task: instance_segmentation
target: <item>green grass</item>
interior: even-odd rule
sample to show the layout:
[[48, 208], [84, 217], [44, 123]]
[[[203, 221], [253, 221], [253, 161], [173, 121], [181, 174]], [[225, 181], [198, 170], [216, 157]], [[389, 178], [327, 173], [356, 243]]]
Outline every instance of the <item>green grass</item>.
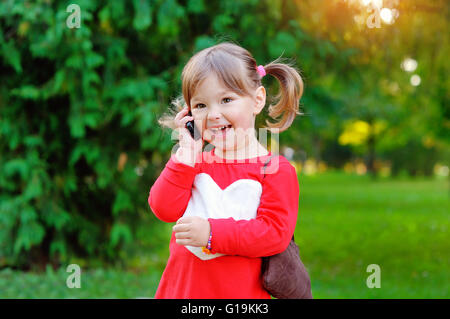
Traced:
[[[340, 173], [328, 173], [322, 176], [300, 176], [300, 201], [299, 218], [296, 231], [296, 240], [300, 247], [302, 259], [310, 273], [314, 298], [450, 298], [449, 271], [450, 238], [448, 232], [450, 221], [449, 215], [450, 209], [447, 181], [422, 179], [412, 180], [399, 180], [381, 179], [373, 182], [366, 176], [344, 175]], [[381, 271], [381, 288], [368, 288], [365, 281], [370, 274], [365, 271], [370, 264], [379, 264]]]
[[8, 269], [0, 271], [0, 298], [72, 298], [76, 299], [81, 298], [150, 298], [154, 296], [159, 279], [158, 273], [148, 274], [137, 274], [130, 272], [125, 272], [118, 270], [109, 270], [97, 269], [84, 271], [82, 267], [81, 273], [80, 288], [68, 288], [66, 282], [67, 278], [71, 273], [65, 272], [65, 269], [60, 269], [53, 271], [48, 267], [46, 272], [40, 274], [31, 272], [25, 273]]
[[[329, 172], [321, 175], [300, 176], [300, 205], [296, 236], [302, 259], [310, 274], [314, 298], [449, 298], [450, 242], [448, 232], [450, 223], [448, 182], [444, 180], [428, 179], [380, 179], [372, 182], [368, 176], [349, 175], [338, 172]], [[171, 225], [156, 221], [155, 217], [147, 212], [143, 216], [142, 226], [137, 233], [137, 244], [127, 249], [126, 271], [115, 269], [86, 269], [82, 264], [81, 289], [68, 289], [65, 281], [69, 274], [63, 268], [53, 272], [49, 267], [45, 273], [23, 273], [7, 269], [0, 272], [0, 298], [128, 298], [153, 297], [167, 258]], [[366, 285], [367, 274], [366, 269], [369, 264], [379, 264], [381, 271], [381, 288], [369, 289]]]

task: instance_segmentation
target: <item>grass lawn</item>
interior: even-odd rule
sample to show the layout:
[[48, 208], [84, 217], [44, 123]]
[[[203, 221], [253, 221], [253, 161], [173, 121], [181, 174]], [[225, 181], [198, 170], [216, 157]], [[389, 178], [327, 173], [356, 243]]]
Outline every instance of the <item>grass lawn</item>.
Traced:
[[[295, 235], [303, 261], [310, 273], [314, 298], [450, 298], [449, 269], [450, 237], [448, 233], [450, 222], [450, 213], [448, 182], [444, 180], [428, 179], [380, 179], [372, 182], [368, 176], [349, 175], [339, 172], [329, 172], [324, 174], [311, 176], [300, 175], [300, 201], [299, 218]], [[7, 269], [0, 271], [0, 298], [132, 298], [153, 297], [168, 255], [168, 244], [172, 224], [156, 223], [154, 215], [146, 214], [137, 235], [138, 246], [130, 249], [125, 271], [116, 269], [86, 269], [82, 266], [81, 289], [68, 289], [65, 281], [69, 274], [63, 268], [53, 272], [49, 267], [45, 273], [23, 273]], [[372, 274], [365, 271], [369, 264], [379, 264], [381, 288], [368, 289], [365, 279]]]
[[[373, 182], [368, 176], [343, 175], [342, 173], [327, 173], [327, 175], [300, 176], [300, 201], [299, 218], [296, 231], [296, 240], [300, 247], [301, 256], [310, 273], [314, 298], [450, 298], [449, 269], [450, 238], [448, 233], [450, 222], [450, 213], [448, 182], [428, 179], [402, 180], [381, 179]], [[368, 288], [366, 282], [367, 277], [372, 274], [365, 271], [370, 264], [380, 265], [380, 288]]]

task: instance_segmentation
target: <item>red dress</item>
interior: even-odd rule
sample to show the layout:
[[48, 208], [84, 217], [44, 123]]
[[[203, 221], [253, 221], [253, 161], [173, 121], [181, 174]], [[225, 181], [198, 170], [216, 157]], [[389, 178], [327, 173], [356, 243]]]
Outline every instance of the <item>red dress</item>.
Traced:
[[197, 247], [184, 246], [176, 244], [173, 232], [169, 244], [170, 255], [154, 298], [200, 299], [207, 298], [215, 299], [224, 298], [231, 299], [246, 298], [251, 299], [270, 298], [269, 293], [262, 287], [261, 272], [261, 257], [276, 254], [286, 249], [292, 237], [296, 224], [298, 212], [299, 186], [295, 168], [281, 155], [273, 157], [270, 164], [266, 169], [266, 175], [263, 180], [262, 167], [271, 154], [243, 160], [226, 160], [215, 155], [213, 150], [199, 154], [195, 167], [181, 163], [172, 155], [161, 174], [150, 190], [148, 202], [155, 215], [161, 220], [167, 222], [175, 222], [183, 216], [194, 215], [209, 219], [212, 232], [212, 254], [207, 255]]

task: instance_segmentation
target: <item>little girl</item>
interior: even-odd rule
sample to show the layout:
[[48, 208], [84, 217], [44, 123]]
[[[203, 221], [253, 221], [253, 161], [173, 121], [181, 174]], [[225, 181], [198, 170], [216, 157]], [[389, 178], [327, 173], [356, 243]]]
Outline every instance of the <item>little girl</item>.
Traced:
[[[154, 298], [270, 298], [270, 294], [263, 288], [261, 273], [261, 257], [274, 255], [285, 250], [293, 235], [298, 215], [299, 185], [295, 169], [285, 157], [269, 152], [257, 139], [255, 133], [255, 118], [265, 106], [266, 92], [260, 81], [266, 74], [273, 75], [280, 83], [279, 103], [269, 107], [269, 115], [273, 118], [283, 117], [276, 123], [267, 122], [269, 131], [285, 131], [299, 113], [299, 101], [303, 91], [303, 82], [298, 72], [291, 66], [275, 61], [265, 66], [257, 66], [255, 59], [248, 51], [237, 45], [229, 43], [222, 43], [198, 52], [189, 60], [182, 73], [182, 90], [185, 106], [176, 103], [178, 114], [169, 122], [160, 119], [161, 124], [177, 129], [181, 146], [172, 154], [164, 169], [150, 190], [148, 202], [155, 215], [164, 222], [175, 222], [170, 243], [170, 255]], [[192, 138], [186, 126], [187, 121], [193, 121], [201, 136], [198, 140]], [[262, 165], [273, 155], [270, 166], [276, 162], [277, 167], [262, 173]], [[204, 140], [215, 148], [203, 152]]]

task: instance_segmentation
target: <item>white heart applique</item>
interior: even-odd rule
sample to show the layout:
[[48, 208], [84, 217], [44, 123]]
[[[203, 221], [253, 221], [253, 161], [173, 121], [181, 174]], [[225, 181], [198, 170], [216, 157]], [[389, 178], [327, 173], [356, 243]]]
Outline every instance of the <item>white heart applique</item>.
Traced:
[[[256, 217], [262, 191], [262, 186], [260, 182], [250, 179], [239, 179], [231, 184], [223, 190], [219, 187], [209, 174], [203, 173], [198, 173], [194, 180], [191, 197], [183, 216], [198, 216], [204, 218], [228, 218], [232, 217], [236, 220], [248, 220]], [[225, 255], [220, 253], [212, 254], [208, 254], [202, 251], [201, 247], [186, 246], [186, 248], [199, 258], [203, 260], [208, 260]]]

